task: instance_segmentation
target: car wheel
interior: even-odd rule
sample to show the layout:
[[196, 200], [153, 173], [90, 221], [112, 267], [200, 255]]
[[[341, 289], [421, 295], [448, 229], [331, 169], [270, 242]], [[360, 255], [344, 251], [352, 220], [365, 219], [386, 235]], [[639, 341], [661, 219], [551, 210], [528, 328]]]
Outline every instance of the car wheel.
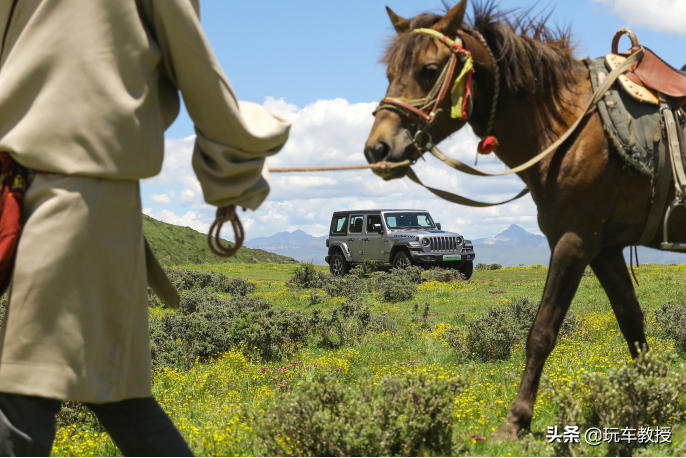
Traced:
[[473, 273], [473, 261], [469, 261], [465, 263], [458, 269], [462, 275], [464, 275], [465, 279], [468, 280], [470, 279]]
[[413, 265], [413, 263], [407, 252], [401, 251], [394, 256], [393, 263], [393, 267], [397, 269], [405, 269]]
[[330, 260], [330, 272], [332, 276], [337, 277], [342, 277], [348, 273], [350, 265], [349, 264], [341, 253], [335, 253]]

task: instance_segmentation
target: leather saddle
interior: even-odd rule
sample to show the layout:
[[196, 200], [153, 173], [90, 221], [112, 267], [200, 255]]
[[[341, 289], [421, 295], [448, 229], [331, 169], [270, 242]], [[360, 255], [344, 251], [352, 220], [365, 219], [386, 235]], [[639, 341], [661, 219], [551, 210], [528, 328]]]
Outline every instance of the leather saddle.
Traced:
[[[654, 104], [659, 104], [657, 92], [673, 98], [680, 99], [686, 103], [686, 73], [676, 69], [667, 63], [649, 49], [644, 47], [644, 55], [632, 68], [619, 77], [618, 81], [630, 95], [639, 100]], [[612, 69], [618, 66], [629, 56], [639, 50], [639, 45], [636, 36], [632, 30], [627, 28], [622, 28], [615, 34], [612, 44], [612, 53], [606, 56], [606, 64]], [[625, 33], [631, 40], [632, 46], [629, 52], [620, 54], [617, 49], [619, 40]]]

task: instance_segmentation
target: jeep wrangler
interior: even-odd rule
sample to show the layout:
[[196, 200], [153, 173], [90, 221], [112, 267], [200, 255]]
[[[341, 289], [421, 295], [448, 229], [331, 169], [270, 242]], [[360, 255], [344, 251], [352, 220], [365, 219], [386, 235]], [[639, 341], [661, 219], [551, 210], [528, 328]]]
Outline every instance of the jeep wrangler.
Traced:
[[374, 260], [380, 269], [405, 268], [412, 265], [418, 265], [428, 268], [435, 266], [457, 269], [468, 279], [472, 276], [475, 255], [472, 242], [455, 233], [441, 230], [441, 223], [435, 223], [428, 212], [424, 210], [362, 210], [335, 212], [332, 218], [329, 237], [326, 241], [328, 253], [324, 260], [330, 265], [331, 274], [338, 277], [346, 275], [350, 268], [366, 259]]

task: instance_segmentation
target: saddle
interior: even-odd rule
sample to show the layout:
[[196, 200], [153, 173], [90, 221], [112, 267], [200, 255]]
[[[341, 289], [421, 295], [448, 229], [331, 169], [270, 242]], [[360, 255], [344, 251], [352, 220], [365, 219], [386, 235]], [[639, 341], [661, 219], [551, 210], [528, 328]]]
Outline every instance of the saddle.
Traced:
[[[612, 42], [612, 52], [603, 58], [588, 62], [593, 86], [597, 86], [606, 76], [605, 71], [612, 71], [633, 54], [643, 52], [638, 61], [618, 78], [616, 84], [624, 91], [608, 91], [598, 106], [599, 112], [607, 133], [624, 158], [639, 170], [652, 176], [653, 202], [644, 231], [637, 245], [647, 245], [652, 241], [657, 231], [667, 198], [669, 184], [674, 182], [676, 199], [670, 204], [664, 217], [663, 238], [660, 248], [664, 250], [686, 250], [686, 243], [672, 243], [668, 241], [668, 225], [671, 212], [678, 206], [686, 207], [686, 150], [684, 142], [686, 121], [683, 105], [686, 101], [686, 73], [672, 67], [650, 50], [639, 45], [636, 35], [631, 29], [621, 28], [615, 35]], [[632, 46], [627, 53], [618, 53], [619, 40], [625, 34], [630, 38]]]
[[[659, 105], [657, 93], [661, 93], [673, 98], [685, 99], [681, 101], [686, 103], [686, 74], [668, 64], [648, 48], [644, 48], [643, 57], [628, 71], [618, 79], [628, 93], [639, 100]], [[606, 56], [606, 62], [612, 70], [625, 61], [627, 57], [640, 49], [636, 36], [631, 29], [622, 28], [615, 34], [612, 44], [612, 53]], [[618, 54], [618, 45], [620, 38], [625, 34], [630, 38], [632, 43], [631, 50], [627, 53]]]

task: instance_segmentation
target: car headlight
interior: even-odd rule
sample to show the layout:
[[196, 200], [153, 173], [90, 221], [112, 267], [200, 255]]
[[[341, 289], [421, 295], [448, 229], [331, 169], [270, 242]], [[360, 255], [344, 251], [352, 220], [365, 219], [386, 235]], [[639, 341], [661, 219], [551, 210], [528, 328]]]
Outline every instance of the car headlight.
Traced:
[[431, 242], [429, 238], [422, 238], [421, 240], [421, 244], [425, 246], [429, 246]]

